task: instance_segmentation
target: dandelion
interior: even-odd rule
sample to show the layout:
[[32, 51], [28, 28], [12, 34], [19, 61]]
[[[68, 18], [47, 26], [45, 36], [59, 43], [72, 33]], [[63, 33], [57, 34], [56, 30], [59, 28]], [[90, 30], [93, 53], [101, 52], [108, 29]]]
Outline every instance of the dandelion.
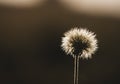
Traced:
[[79, 59], [81, 58], [85, 59], [92, 58], [92, 54], [94, 54], [98, 47], [97, 46], [97, 42], [96, 35], [92, 32], [86, 29], [82, 29], [74, 28], [70, 30], [64, 34], [64, 37], [62, 37], [62, 44], [61, 46], [64, 51], [68, 54], [73, 56], [74, 60], [74, 84], [78, 84], [78, 79], [79, 63]]

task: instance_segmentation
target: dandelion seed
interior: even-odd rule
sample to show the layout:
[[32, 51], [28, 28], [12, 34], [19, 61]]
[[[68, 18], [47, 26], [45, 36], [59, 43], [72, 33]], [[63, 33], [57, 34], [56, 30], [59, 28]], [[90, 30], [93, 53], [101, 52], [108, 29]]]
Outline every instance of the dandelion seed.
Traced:
[[74, 62], [74, 84], [78, 84], [78, 74], [79, 62], [79, 58], [87, 59], [92, 57], [92, 54], [94, 54], [98, 47], [97, 46], [97, 42], [96, 35], [92, 32], [88, 31], [90, 30], [84, 29], [82, 29], [74, 28], [70, 30], [64, 34], [64, 37], [62, 37], [62, 44], [61, 46], [64, 51], [68, 54], [72, 55], [75, 61]]
[[98, 47], [97, 46], [97, 39], [95, 37], [96, 35], [92, 32], [91, 32], [86, 29], [79, 29], [75, 28], [73, 29], [72, 29], [64, 34], [64, 37], [62, 39], [62, 44], [61, 46], [64, 51], [68, 54], [72, 55], [74, 58], [74, 56], [78, 56], [82, 58], [91, 58], [91, 55], [94, 54], [94, 53]]

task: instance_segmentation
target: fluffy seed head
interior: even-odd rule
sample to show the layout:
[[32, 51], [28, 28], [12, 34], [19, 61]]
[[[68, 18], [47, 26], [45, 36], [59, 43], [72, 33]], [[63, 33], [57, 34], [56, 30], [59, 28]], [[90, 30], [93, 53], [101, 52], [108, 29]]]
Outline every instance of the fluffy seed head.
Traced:
[[64, 37], [62, 37], [62, 44], [61, 46], [64, 51], [68, 54], [72, 55], [74, 58], [74, 56], [78, 56], [82, 58], [91, 58], [92, 56], [92, 54], [94, 54], [98, 47], [97, 46], [97, 42], [96, 35], [92, 32], [91, 32], [86, 29], [82, 29], [74, 28], [68, 31], [69, 32], [64, 33]]

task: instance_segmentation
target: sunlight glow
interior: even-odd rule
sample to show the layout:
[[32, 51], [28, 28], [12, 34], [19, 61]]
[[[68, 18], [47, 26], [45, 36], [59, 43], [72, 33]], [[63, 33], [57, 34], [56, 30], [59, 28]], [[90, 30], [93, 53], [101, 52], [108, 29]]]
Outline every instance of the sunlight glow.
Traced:
[[10, 6], [21, 7], [29, 7], [34, 6], [43, 2], [44, 1], [46, 0], [0, 0], [0, 5]]
[[105, 15], [110, 16], [119, 16], [120, 18], [120, 0], [59, 0], [61, 3], [65, 5], [65, 7], [69, 8], [70, 9], [74, 10], [78, 12], [86, 13], [87, 14], [100, 15], [107, 16]]

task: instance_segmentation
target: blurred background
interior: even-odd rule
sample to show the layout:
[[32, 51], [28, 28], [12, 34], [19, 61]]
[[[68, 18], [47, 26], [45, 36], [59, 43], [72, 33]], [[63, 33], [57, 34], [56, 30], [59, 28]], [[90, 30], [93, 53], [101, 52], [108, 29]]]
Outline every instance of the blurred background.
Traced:
[[80, 60], [79, 79], [79, 84], [120, 84], [120, 53], [119, 55], [120, 49], [120, 19], [120, 0], [0, 0], [0, 84], [73, 84], [73, 60], [72, 56], [67, 56], [62, 50], [60, 46], [61, 44], [61, 38], [66, 31], [74, 27], [78, 27], [87, 28], [97, 34], [97, 38], [99, 41], [99, 47], [98, 51], [94, 54], [92, 59], [86, 60]]

